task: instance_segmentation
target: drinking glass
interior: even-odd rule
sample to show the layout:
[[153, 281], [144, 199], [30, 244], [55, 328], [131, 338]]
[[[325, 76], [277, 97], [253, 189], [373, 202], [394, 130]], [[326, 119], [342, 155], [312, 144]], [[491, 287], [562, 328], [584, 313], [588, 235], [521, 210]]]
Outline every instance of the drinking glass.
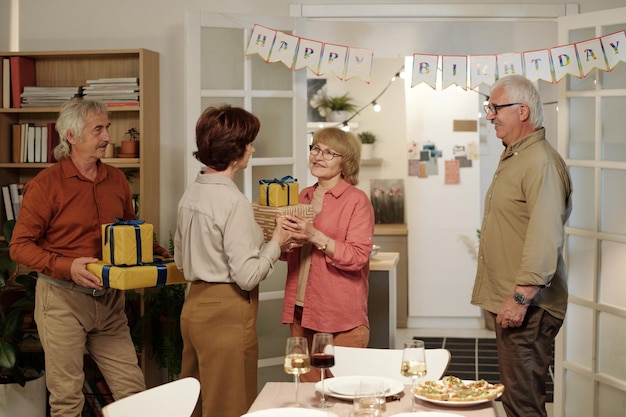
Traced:
[[360, 381], [354, 397], [353, 417], [367, 417], [369, 416], [380, 417], [386, 409], [386, 403], [384, 381], [378, 378], [365, 378]]
[[324, 380], [326, 369], [334, 366], [335, 362], [334, 352], [333, 337], [331, 333], [315, 333], [313, 337], [311, 353], [311, 366], [321, 369], [321, 398], [319, 402], [313, 404], [314, 407], [321, 408], [325, 408], [333, 406], [333, 404], [326, 401], [325, 397]]
[[406, 377], [411, 377], [413, 386], [415, 386], [417, 379], [426, 376], [427, 371], [424, 342], [421, 340], [412, 340], [404, 343], [404, 347], [401, 368], [401, 374]]
[[303, 337], [289, 337], [287, 340], [286, 345], [284, 365], [284, 370], [287, 374], [291, 374], [294, 376], [295, 390], [295, 406], [299, 408], [300, 404], [298, 398], [298, 384], [300, 375], [310, 372], [310, 360], [307, 339]]

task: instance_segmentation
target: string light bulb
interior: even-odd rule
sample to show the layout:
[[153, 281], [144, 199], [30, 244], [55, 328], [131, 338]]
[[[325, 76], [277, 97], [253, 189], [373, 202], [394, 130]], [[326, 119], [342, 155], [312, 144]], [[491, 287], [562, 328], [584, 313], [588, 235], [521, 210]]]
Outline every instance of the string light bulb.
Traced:
[[373, 111], [376, 112], [380, 112], [382, 108], [380, 104], [375, 100], [373, 102], [372, 100]]
[[341, 129], [342, 130], [345, 132], [349, 132], [350, 130], [350, 128], [347, 121], [344, 121]]

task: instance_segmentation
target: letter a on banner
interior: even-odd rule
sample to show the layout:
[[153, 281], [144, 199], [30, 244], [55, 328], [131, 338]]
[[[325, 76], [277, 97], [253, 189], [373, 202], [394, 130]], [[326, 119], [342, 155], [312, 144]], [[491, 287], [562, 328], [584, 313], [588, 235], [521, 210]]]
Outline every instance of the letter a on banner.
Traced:
[[467, 79], [467, 56], [442, 56], [442, 89], [444, 89], [451, 85], [455, 84], [463, 89], [467, 89], [468, 82]]
[[345, 77], [346, 67], [346, 63], [348, 52], [348, 47], [334, 44], [324, 43], [322, 57], [319, 70], [321, 74], [334, 73], [339, 79], [343, 80]]
[[524, 75], [522, 63], [522, 58], [521, 54], [517, 53], [506, 53], [498, 55], [497, 56], [498, 77], [501, 78], [508, 75], [518, 74], [519, 75]]
[[295, 71], [304, 68], [309, 68], [314, 74], [319, 75], [319, 69], [323, 46], [322, 42], [301, 38], [300, 39], [296, 58]]
[[555, 77], [555, 81], [559, 82], [565, 75], [570, 74], [582, 79], [576, 52], [575, 46], [571, 44], [550, 49], [550, 50]]
[[601, 43], [602, 43], [609, 70], [611, 70], [621, 61], [626, 62], [626, 31], [621, 31], [601, 37]]
[[411, 87], [423, 82], [427, 84], [434, 89], [436, 88], [438, 61], [438, 55], [423, 55], [413, 54], [413, 65], [412, 72]]
[[255, 24], [250, 38], [247, 47], [245, 54], [246, 55], [257, 53], [267, 62], [271, 51], [276, 34], [275, 30]]
[[299, 37], [281, 32], [277, 32], [272, 50], [269, 57], [268, 62], [283, 62], [285, 66], [290, 69], [293, 67], [298, 45]]
[[370, 83], [371, 70], [373, 59], [373, 50], [369, 49], [349, 48], [346, 72], [346, 80], [356, 77], [361, 77], [366, 83]]
[[608, 70], [601, 44], [599, 37], [575, 44], [579, 61], [583, 76], [585, 77], [595, 68], [605, 71]]
[[496, 57], [492, 55], [483, 55], [481, 56], [470, 56], [469, 60], [470, 66], [470, 87], [473, 89], [483, 83], [490, 87], [496, 80]]
[[539, 50], [535, 51], [523, 52], [525, 75], [530, 81], [534, 82], [540, 79], [552, 83], [553, 81], [550, 60], [550, 55], [548, 50]]

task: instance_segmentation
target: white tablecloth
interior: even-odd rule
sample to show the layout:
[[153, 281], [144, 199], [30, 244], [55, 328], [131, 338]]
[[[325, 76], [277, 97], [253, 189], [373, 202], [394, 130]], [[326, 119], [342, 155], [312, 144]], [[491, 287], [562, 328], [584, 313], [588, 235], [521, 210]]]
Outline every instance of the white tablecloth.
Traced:
[[[269, 382], [264, 387], [248, 412], [273, 408], [293, 407], [295, 396], [295, 388], [294, 383], [286, 382]], [[435, 411], [451, 413], [469, 417], [498, 417], [498, 413], [493, 401], [471, 406], [456, 407], [448, 406], [441, 406], [417, 399], [415, 411]], [[406, 386], [403, 394], [400, 395], [400, 400], [394, 400], [388, 399], [383, 417], [390, 417], [395, 414], [412, 412], [412, 400], [410, 392], [410, 386]], [[311, 404], [317, 400], [320, 394], [316, 392], [314, 383], [299, 383], [299, 401], [302, 406], [312, 408]], [[327, 401], [335, 403], [332, 408], [326, 409], [340, 417], [348, 417], [353, 408], [352, 400], [340, 400], [326, 395]]]

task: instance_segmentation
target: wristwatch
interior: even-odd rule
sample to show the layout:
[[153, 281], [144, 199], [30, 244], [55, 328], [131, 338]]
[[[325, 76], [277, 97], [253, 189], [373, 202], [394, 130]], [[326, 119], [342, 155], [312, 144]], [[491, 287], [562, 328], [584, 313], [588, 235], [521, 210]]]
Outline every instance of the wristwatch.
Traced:
[[515, 294], [514, 292], [513, 298], [516, 303], [520, 305], [525, 305], [530, 304], [530, 300], [527, 299], [522, 293], [516, 292]]

